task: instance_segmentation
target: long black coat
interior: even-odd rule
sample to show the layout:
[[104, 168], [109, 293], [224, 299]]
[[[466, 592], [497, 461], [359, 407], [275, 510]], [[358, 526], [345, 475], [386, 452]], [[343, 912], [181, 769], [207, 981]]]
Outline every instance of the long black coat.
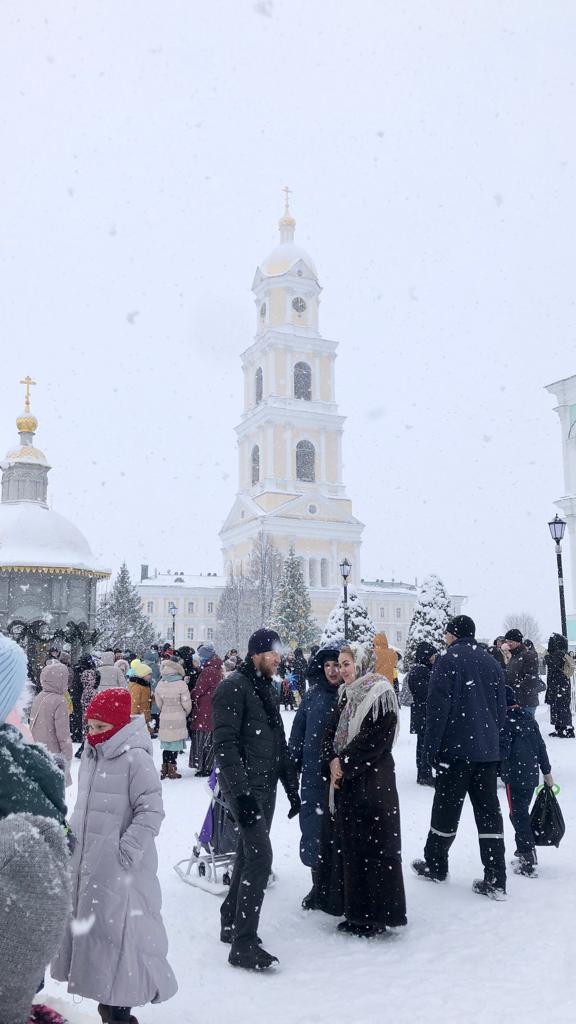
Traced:
[[414, 702], [410, 707], [410, 732], [420, 736], [424, 735], [426, 728], [426, 714], [429, 684], [432, 666], [416, 663], [410, 669], [406, 681]]
[[293, 722], [289, 744], [290, 753], [301, 776], [301, 793], [302, 807], [299, 815], [301, 831], [300, 858], [307, 867], [315, 868], [318, 860], [321, 825], [329, 775], [322, 761], [322, 747], [326, 724], [338, 701], [338, 687], [331, 684], [326, 678], [322, 669], [322, 676], [318, 676], [317, 681], [304, 695]]
[[548, 653], [545, 657], [545, 662], [547, 669], [547, 686], [545, 700], [550, 706], [550, 717], [557, 731], [563, 733], [567, 730], [572, 730], [571, 700], [571, 682], [564, 672], [565, 650], [556, 650]]
[[[397, 720], [393, 711], [384, 715], [380, 713], [374, 723], [372, 712], [367, 715], [357, 736], [339, 755], [344, 776], [335, 795], [335, 814], [333, 819], [326, 804], [324, 815], [320, 849], [318, 887], [320, 908], [338, 917], [344, 914], [347, 920], [356, 924], [377, 924], [398, 926], [406, 924], [406, 909], [401, 860], [401, 839], [399, 806], [393, 758], [391, 752]], [[333, 742], [343, 704], [330, 717], [324, 740], [323, 759], [327, 766], [336, 755]]]

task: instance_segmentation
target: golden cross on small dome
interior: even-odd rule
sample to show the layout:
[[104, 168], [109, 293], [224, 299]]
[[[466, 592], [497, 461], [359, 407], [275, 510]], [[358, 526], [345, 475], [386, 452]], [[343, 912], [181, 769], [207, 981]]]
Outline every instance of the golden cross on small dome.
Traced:
[[30, 413], [30, 387], [35, 386], [37, 382], [36, 382], [28, 375], [23, 379], [19, 383], [26, 386], [25, 406], [25, 412]]
[[285, 195], [285, 209], [284, 213], [286, 217], [290, 215], [289, 202], [289, 198], [292, 193], [292, 191], [288, 186], [284, 186], [282, 190]]

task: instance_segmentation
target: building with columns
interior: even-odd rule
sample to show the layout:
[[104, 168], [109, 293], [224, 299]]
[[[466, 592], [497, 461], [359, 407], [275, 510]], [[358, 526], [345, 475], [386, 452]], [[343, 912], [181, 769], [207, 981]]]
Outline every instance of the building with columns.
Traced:
[[[279, 242], [256, 270], [252, 286], [255, 311], [254, 342], [242, 353], [243, 411], [236, 430], [238, 447], [238, 488], [234, 502], [220, 532], [224, 573], [201, 576], [142, 568], [139, 590], [145, 610], [162, 636], [171, 637], [170, 605], [176, 608], [174, 620], [177, 644], [198, 644], [216, 637], [218, 601], [230, 573], [246, 573], [253, 544], [262, 530], [271, 537], [284, 557], [292, 546], [300, 560], [310, 592], [312, 608], [320, 629], [343, 594], [339, 563], [346, 557], [352, 565], [351, 585], [355, 587], [379, 630], [385, 631], [393, 645], [403, 650], [417, 597], [417, 584], [362, 578], [361, 555], [363, 524], [355, 517], [344, 484], [342, 470], [342, 444], [344, 417], [339, 414], [336, 399], [336, 343], [320, 334], [320, 284], [315, 263], [307, 251], [295, 243], [295, 221], [291, 213], [286, 189], [285, 210], [279, 222]], [[453, 614], [460, 612], [464, 598], [452, 597]]]
[[555, 410], [560, 420], [563, 459], [564, 488], [565, 494], [555, 502], [566, 520], [570, 554], [570, 562], [572, 590], [566, 593], [567, 601], [567, 616], [568, 638], [572, 643], [576, 642], [576, 375], [548, 385], [545, 389], [556, 398], [557, 404]]
[[95, 623], [97, 581], [108, 577], [110, 573], [98, 566], [85, 537], [75, 525], [48, 506], [48, 475], [50, 468], [45, 454], [34, 444], [38, 423], [30, 408], [30, 386], [36, 383], [28, 377], [23, 382], [26, 386], [25, 410], [16, 420], [20, 442], [9, 451], [0, 466], [2, 473], [0, 510], [0, 629], [4, 630], [17, 619], [25, 623], [44, 622], [48, 632], [64, 628], [68, 622], [85, 623], [93, 630]]
[[294, 547], [309, 585], [313, 609], [319, 621], [323, 621], [337, 601], [341, 585], [339, 564], [346, 556], [352, 564], [351, 585], [359, 585], [361, 577], [361, 545], [363, 526], [353, 514], [352, 503], [346, 494], [342, 473], [342, 439], [344, 419], [337, 410], [335, 369], [337, 342], [323, 338], [319, 330], [321, 289], [315, 264], [307, 251], [295, 243], [295, 221], [291, 214], [286, 190], [285, 212], [279, 222], [279, 242], [257, 269], [253, 282], [256, 328], [254, 340], [241, 356], [244, 385], [243, 415], [236, 430], [238, 443], [238, 493], [220, 533], [225, 575], [246, 571], [252, 547], [261, 530], [270, 535], [284, 556]]

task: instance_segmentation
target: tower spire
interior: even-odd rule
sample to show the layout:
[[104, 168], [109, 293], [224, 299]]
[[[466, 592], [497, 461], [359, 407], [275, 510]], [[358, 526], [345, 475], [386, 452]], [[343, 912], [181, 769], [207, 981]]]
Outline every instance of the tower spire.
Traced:
[[289, 200], [291, 193], [290, 189], [287, 185], [282, 188], [284, 195], [284, 212], [279, 221], [280, 237], [281, 243], [294, 241], [294, 231], [296, 222], [291, 213]]
[[26, 385], [25, 406], [25, 412], [30, 414], [30, 386], [35, 386], [37, 382], [32, 379], [28, 374], [25, 378], [20, 381], [20, 384]]

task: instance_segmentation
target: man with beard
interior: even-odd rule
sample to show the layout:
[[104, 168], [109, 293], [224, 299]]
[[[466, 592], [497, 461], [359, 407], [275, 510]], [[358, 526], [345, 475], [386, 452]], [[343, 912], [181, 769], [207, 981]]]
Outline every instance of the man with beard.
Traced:
[[259, 629], [249, 639], [247, 659], [220, 683], [213, 697], [214, 751], [219, 783], [225, 800], [238, 825], [239, 842], [229, 893], [221, 908], [221, 941], [231, 944], [229, 964], [243, 968], [261, 970], [271, 967], [278, 960], [262, 948], [257, 932], [261, 908], [272, 865], [272, 849], [269, 836], [274, 810], [278, 780], [282, 782], [290, 803], [289, 819], [296, 816], [300, 809], [296, 769], [290, 757], [273, 683], [280, 661], [280, 637], [270, 629]]

